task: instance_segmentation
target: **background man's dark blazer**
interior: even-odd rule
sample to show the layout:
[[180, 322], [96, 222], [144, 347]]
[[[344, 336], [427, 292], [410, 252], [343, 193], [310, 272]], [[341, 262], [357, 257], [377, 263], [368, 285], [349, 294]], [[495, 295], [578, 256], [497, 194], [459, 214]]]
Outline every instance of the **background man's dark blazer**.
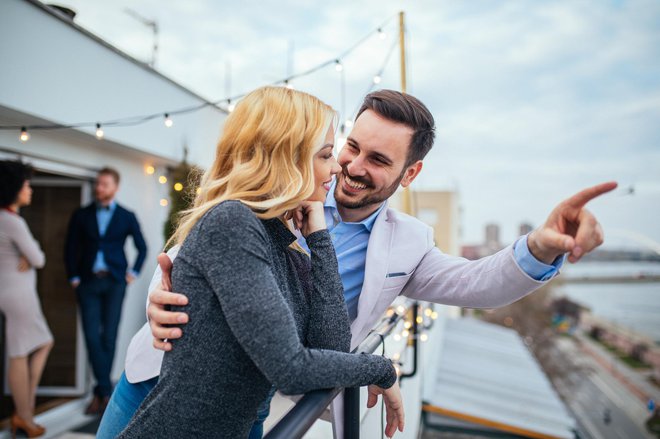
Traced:
[[99, 248], [103, 251], [105, 262], [114, 278], [121, 281], [125, 280], [128, 264], [124, 251], [124, 245], [127, 237], [131, 235], [138, 251], [138, 255], [132, 270], [139, 274], [146, 257], [147, 247], [135, 214], [117, 204], [104, 236], [100, 238], [96, 214], [96, 202], [89, 205], [81, 208], [74, 213], [70, 221], [65, 251], [65, 261], [69, 279], [79, 276], [83, 282], [93, 277], [92, 268]]

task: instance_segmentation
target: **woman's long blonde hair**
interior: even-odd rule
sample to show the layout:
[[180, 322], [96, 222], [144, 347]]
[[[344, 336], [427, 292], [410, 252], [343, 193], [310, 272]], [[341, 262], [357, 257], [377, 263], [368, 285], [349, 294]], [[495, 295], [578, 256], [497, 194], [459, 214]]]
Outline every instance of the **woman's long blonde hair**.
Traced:
[[182, 244], [198, 220], [213, 207], [226, 200], [239, 200], [253, 210], [260, 219], [278, 218], [312, 195], [314, 190], [313, 157], [322, 144], [335, 116], [333, 109], [312, 95], [283, 87], [263, 87], [252, 92], [239, 102], [225, 121], [223, 133], [217, 145], [214, 163], [204, 174], [193, 207], [181, 213], [177, 229], [168, 242]]

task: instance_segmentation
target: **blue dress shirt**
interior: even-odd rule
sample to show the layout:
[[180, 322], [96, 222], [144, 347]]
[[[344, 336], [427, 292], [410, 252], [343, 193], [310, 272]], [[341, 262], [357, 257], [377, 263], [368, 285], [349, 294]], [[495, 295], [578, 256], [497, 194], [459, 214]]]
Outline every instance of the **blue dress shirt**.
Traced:
[[[103, 237], [106, 232], [113, 215], [116, 208], [116, 203], [114, 200], [106, 207], [97, 204], [96, 211], [96, 215], [99, 232], [99, 236]], [[95, 261], [92, 270], [95, 274], [100, 271], [110, 271], [104, 259], [103, 251], [99, 250], [96, 255]]]
[[[324, 209], [326, 222], [336, 251], [340, 276], [344, 287], [344, 296], [351, 322], [357, 317], [359, 298], [364, 280], [367, 248], [371, 231], [377, 217], [385, 206], [384, 202], [377, 211], [362, 221], [353, 223], [342, 221], [338, 211], [334, 194], [336, 179], [330, 189], [325, 202]], [[563, 263], [564, 257], [558, 257], [551, 266], [537, 260], [531, 253], [527, 245], [527, 236], [522, 236], [514, 245], [514, 256], [517, 263], [531, 278], [541, 281], [549, 279], [555, 275]], [[308, 253], [310, 252], [303, 237], [298, 242]]]

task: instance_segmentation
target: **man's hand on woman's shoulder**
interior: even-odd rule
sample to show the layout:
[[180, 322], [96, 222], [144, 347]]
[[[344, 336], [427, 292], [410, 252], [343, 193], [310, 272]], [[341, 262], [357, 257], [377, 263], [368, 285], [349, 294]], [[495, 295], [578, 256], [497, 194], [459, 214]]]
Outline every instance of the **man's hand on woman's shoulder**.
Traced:
[[188, 300], [186, 296], [181, 294], [171, 292], [171, 278], [172, 262], [166, 253], [161, 253], [158, 257], [158, 262], [162, 271], [162, 276], [161, 285], [149, 293], [149, 304], [147, 308], [147, 314], [153, 338], [153, 345], [156, 349], [167, 351], [172, 350], [172, 345], [168, 340], [180, 338], [182, 336], [182, 332], [180, 328], [173, 328], [168, 326], [174, 324], [184, 324], [188, 322], [188, 314], [181, 312], [174, 312], [166, 310], [166, 306], [171, 305], [183, 306], [187, 304]]

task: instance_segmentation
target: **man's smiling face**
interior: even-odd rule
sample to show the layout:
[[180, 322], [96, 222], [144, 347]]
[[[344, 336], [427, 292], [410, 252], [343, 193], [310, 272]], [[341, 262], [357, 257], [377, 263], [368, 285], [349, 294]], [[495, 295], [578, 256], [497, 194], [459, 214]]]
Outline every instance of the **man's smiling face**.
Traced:
[[338, 174], [335, 195], [337, 203], [347, 209], [360, 209], [378, 205], [391, 196], [396, 190], [400, 183], [407, 185], [407, 181], [401, 182], [406, 176], [408, 155], [413, 133], [413, 129], [402, 124], [384, 118], [371, 110], [366, 110], [356, 120], [352, 131], [345, 145], [339, 153], [338, 162], [343, 171]]

